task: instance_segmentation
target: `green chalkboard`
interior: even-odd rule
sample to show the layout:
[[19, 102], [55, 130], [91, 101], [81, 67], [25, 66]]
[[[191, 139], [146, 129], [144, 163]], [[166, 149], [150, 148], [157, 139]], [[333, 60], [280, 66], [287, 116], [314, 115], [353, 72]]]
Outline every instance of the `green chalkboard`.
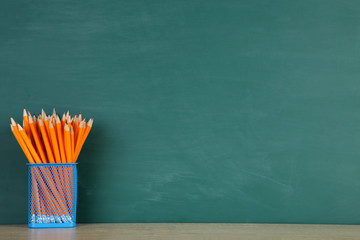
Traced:
[[74, 114], [81, 111], [86, 118], [94, 117], [94, 125], [78, 161], [78, 222], [239, 222], [360, 224], [360, 1], [350, 0], [263, 1], [259, 0], [153, 1], [82, 1], [4, 0], [0, 9], [0, 152], [1, 156], [0, 179], [0, 223], [25, 223], [27, 219], [27, 175], [26, 160], [10, 131], [10, 115], [20, 122], [23, 106], [33, 113], [39, 113], [42, 108], [49, 113], [54, 106], [59, 113], [68, 110]]

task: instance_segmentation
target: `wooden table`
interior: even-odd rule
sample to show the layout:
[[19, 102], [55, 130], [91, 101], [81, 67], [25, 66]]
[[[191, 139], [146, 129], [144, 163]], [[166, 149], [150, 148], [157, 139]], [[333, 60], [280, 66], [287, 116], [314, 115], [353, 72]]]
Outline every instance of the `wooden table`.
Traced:
[[352, 225], [311, 225], [289, 224], [238, 224], [180, 223], [114, 223], [110, 224], [78, 224], [76, 228], [38, 229], [30, 229], [25, 225], [0, 225], [0, 240], [11, 239], [18, 240], [16, 239], [65, 240], [85, 239], [90, 240], [126, 239], [133, 240], [138, 239], [145, 240], [160, 239], [183, 240], [195, 239], [200, 240], [210, 240], [219, 239], [223, 240], [234, 239], [259, 240], [257, 239], [276, 240], [288, 239], [291, 240], [313, 240], [324, 239], [328, 240], [339, 239], [360, 239], [360, 226]]

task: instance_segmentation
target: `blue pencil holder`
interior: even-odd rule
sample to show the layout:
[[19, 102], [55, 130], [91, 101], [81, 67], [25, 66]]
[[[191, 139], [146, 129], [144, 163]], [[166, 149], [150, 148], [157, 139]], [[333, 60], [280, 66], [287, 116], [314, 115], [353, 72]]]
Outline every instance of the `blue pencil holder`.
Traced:
[[76, 227], [76, 213], [77, 191], [77, 163], [62, 163], [52, 164], [48, 163], [42, 164], [28, 164], [28, 174], [29, 178], [28, 185], [29, 192], [28, 199], [28, 226], [31, 228], [72, 227]]

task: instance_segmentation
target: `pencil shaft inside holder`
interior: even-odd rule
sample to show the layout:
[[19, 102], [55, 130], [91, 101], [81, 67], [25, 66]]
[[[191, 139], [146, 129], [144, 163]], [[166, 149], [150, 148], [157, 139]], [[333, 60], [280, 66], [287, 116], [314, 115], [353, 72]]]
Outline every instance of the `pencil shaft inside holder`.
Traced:
[[37, 227], [37, 224], [42, 227], [48, 227], [52, 224], [58, 227], [76, 223], [76, 175], [76, 164], [29, 164], [29, 226]]

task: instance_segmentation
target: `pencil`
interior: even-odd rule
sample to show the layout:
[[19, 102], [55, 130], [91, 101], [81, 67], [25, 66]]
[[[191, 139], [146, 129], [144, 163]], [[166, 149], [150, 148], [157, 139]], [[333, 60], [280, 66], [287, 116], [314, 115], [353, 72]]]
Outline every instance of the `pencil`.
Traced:
[[75, 144], [77, 140], [78, 129], [79, 125], [78, 121], [78, 117], [76, 114], [73, 119], [72, 125], [74, 130], [74, 139], [75, 141], [74, 140]]
[[93, 124], [93, 120], [91, 117], [90, 119], [86, 125], [86, 128], [84, 133], [81, 139], [80, 145], [75, 154], [75, 163], [77, 159], [84, 144], [91, 130]]
[[31, 154], [33, 158], [36, 163], [42, 163], [40, 159], [40, 158], [32, 145], [32, 144], [30, 140], [27, 136], [25, 132], [22, 127], [18, 124], [17, 126], [21, 137], [24, 141]]
[[77, 158], [79, 151], [80, 153], [81, 145], [85, 129], [85, 123], [83, 122], [81, 122], [79, 126], [79, 131], [75, 149], [74, 163], [75, 161], [76, 163], [76, 158]]
[[34, 124], [33, 119], [30, 114], [29, 120], [29, 124], [32, 134], [34, 138], [35, 144], [37, 151], [39, 154], [42, 161], [42, 163], [47, 163], [47, 158], [45, 154], [43, 146], [39, 137], [38, 131], [37, 131], [35, 123]]
[[74, 132], [73, 127], [74, 126], [70, 125], [70, 129], [71, 145], [71, 158], [73, 164], [74, 160], [75, 159], [73, 159], [75, 155], [74, 148], [75, 148], [74, 145], [75, 144], [74, 141], [75, 143], [74, 136]]
[[43, 121], [40, 119], [38, 119], [39, 126], [41, 133], [42, 137], [45, 147], [47, 154], [47, 158], [48, 156], [49, 163], [55, 163], [54, 158], [49, 141], [48, 135], [47, 135], [45, 127]]
[[64, 136], [65, 150], [67, 161], [67, 163], [71, 163], [72, 162], [71, 145], [71, 139], [69, 126], [66, 124], [65, 123], [64, 130]]
[[24, 122], [23, 126], [26, 133], [31, 140], [31, 131], [29, 125], [29, 121], [27, 112], [25, 108], [23, 110], [23, 122]]
[[31, 163], [35, 163], [35, 162], [32, 157], [30, 152], [27, 148], [25, 143], [20, 136], [20, 135], [17, 130], [17, 127], [10, 124], [11, 129], [15, 137], [23, 151], [27, 158], [30, 164]]
[[56, 163], [60, 163], [62, 162], [61, 160], [59, 148], [57, 139], [54, 127], [53, 126], [52, 122], [49, 122], [49, 126], [50, 138], [52, 143], [53, 149], [53, 151], [55, 158]]
[[60, 152], [61, 160], [62, 163], [66, 163], [66, 158], [64, 144], [64, 138], [62, 129], [61, 122], [58, 116], [57, 115], [56, 122], [56, 127], [58, 140]]
[[65, 112], [62, 116], [61, 122], [62, 126], [62, 129], [64, 129], [64, 126], [66, 122], [66, 117]]

